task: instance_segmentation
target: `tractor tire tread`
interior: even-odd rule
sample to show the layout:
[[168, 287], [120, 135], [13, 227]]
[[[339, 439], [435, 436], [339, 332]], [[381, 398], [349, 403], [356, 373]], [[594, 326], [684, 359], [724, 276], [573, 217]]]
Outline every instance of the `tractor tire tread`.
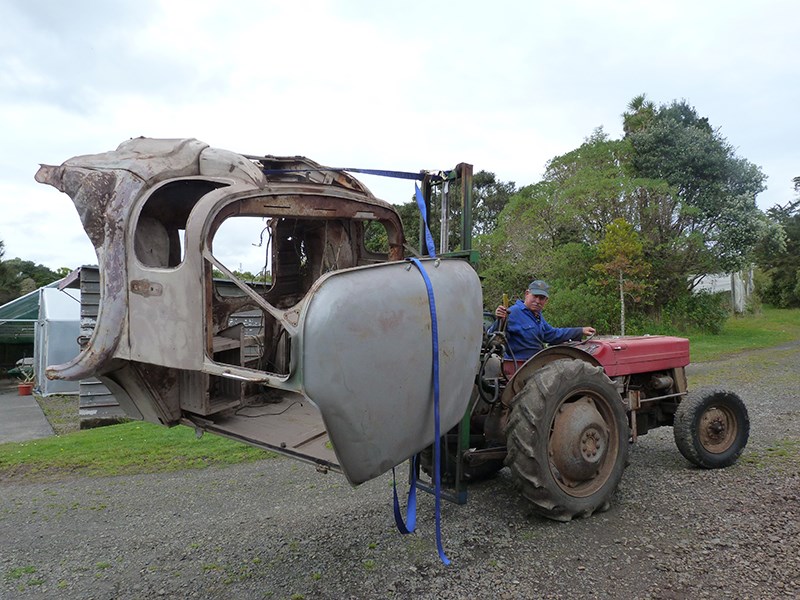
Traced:
[[[544, 366], [532, 375], [514, 399], [511, 414], [505, 428], [508, 452], [505, 463], [511, 471], [516, 485], [522, 494], [532, 505], [533, 512], [555, 521], [569, 521], [576, 517], [585, 517], [608, 508], [610, 495], [615, 491], [627, 463], [628, 437], [627, 420], [621, 398], [603, 370], [584, 361], [567, 359], [555, 361]], [[618, 427], [623, 429], [619, 437], [618, 456], [613, 459], [617, 462], [608, 483], [589, 499], [582, 498], [575, 502], [570, 502], [560, 490], [552, 475], [546, 450], [550, 427], [552, 405], [577, 384], [591, 382], [609, 397], [609, 404], [618, 403], [613, 409]]]
[[[675, 443], [682, 455], [694, 465], [706, 469], [724, 468], [735, 463], [743, 451], [749, 438], [749, 415], [743, 402], [734, 392], [718, 389], [702, 389], [693, 391], [679, 404], [675, 414], [673, 429]], [[699, 437], [698, 422], [704, 412], [715, 403], [722, 403], [737, 419], [737, 434], [730, 447], [722, 453], [714, 454], [705, 449]]]

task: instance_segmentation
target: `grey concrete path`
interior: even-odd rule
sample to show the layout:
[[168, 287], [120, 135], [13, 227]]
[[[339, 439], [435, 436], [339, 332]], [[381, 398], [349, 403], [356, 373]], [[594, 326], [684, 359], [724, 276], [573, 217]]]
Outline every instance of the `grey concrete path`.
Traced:
[[13, 442], [20, 442], [47, 437], [54, 434], [53, 430], [36, 400], [33, 396], [18, 396], [16, 382], [2, 381], [0, 385], [0, 443]]

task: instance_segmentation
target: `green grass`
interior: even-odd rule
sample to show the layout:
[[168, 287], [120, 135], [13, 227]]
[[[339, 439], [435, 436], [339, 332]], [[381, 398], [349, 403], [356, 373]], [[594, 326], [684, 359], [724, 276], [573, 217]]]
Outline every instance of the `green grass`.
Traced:
[[275, 456], [275, 454], [217, 436], [206, 435], [197, 440], [193, 429], [183, 426], [168, 428], [143, 422], [131, 422], [20, 443], [0, 444], [0, 482], [11, 479], [44, 480], [61, 478], [66, 475], [95, 476], [106, 476], [141, 473], [162, 472], [254, 461]]
[[759, 315], [734, 316], [729, 318], [720, 334], [690, 334], [691, 358], [693, 363], [709, 361], [740, 352], [777, 346], [800, 339], [800, 309], [784, 309], [764, 308]]
[[764, 468], [768, 466], [786, 467], [800, 464], [800, 440], [794, 439], [783, 439], [775, 442], [763, 450], [752, 450], [747, 452], [743, 457], [744, 463], [753, 465], [758, 468]]
[[36, 568], [32, 566], [28, 566], [22, 567], [15, 568], [5, 574], [5, 579], [10, 580], [17, 580], [28, 574], [32, 574], [36, 572]]

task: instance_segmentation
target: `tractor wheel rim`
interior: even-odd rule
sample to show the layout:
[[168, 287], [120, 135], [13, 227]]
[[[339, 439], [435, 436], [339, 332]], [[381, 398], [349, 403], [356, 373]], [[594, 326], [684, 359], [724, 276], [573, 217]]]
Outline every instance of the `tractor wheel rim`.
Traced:
[[585, 392], [564, 401], [559, 408], [552, 422], [548, 447], [551, 474], [561, 489], [572, 497], [587, 497], [596, 492], [608, 479], [614, 468], [615, 457], [618, 453], [618, 431], [611, 411], [602, 399], [593, 394]]
[[738, 432], [737, 420], [731, 410], [723, 406], [711, 406], [701, 415], [698, 429], [700, 442], [705, 450], [711, 453], [722, 453], [729, 449], [736, 439]]

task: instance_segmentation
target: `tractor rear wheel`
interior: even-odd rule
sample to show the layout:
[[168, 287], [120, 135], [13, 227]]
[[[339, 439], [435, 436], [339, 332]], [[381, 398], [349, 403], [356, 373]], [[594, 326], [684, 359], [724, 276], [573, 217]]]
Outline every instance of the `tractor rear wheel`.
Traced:
[[734, 463], [741, 454], [749, 439], [749, 416], [743, 401], [735, 393], [719, 390], [707, 390], [691, 393], [679, 404], [675, 414], [673, 431], [676, 444], [682, 455], [696, 466], [709, 469], [726, 467]]
[[568, 521], [575, 517], [587, 517], [597, 511], [606, 510], [627, 465], [629, 430], [626, 414], [620, 395], [602, 369], [580, 360], [565, 359], [549, 363], [535, 372], [516, 396], [506, 430], [508, 453], [505, 463], [510, 469], [523, 496], [532, 503], [534, 511], [540, 515], [558, 521]]

